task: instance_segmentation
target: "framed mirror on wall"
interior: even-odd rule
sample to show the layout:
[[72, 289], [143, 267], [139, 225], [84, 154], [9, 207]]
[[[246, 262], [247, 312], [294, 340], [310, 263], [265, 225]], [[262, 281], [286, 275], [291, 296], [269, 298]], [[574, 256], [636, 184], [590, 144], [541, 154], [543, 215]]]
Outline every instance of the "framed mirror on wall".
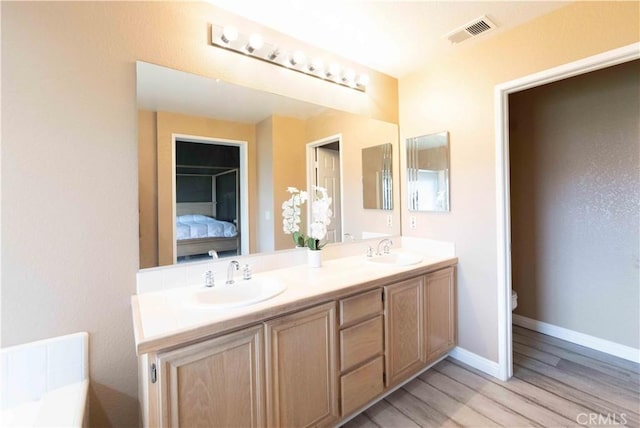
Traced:
[[393, 210], [392, 150], [393, 145], [389, 143], [362, 149], [363, 201], [363, 207], [366, 209], [372, 209]]
[[448, 131], [420, 136], [407, 139], [407, 183], [408, 205], [410, 211], [445, 212], [450, 212], [450, 187], [449, 183], [450, 173], [450, 157], [449, 136]]

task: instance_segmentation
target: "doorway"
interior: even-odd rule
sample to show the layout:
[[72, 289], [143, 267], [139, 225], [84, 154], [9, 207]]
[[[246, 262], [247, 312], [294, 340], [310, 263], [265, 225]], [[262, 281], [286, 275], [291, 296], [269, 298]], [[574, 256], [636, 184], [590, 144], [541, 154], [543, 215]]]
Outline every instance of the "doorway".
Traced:
[[498, 85], [494, 90], [495, 110], [496, 157], [497, 235], [498, 312], [499, 366], [499, 377], [503, 380], [509, 379], [513, 373], [511, 296], [512, 282], [511, 250], [510, 181], [509, 132], [509, 95], [516, 92], [630, 61], [640, 58], [640, 42], [557, 67]]
[[[342, 242], [343, 238], [342, 211], [342, 167], [341, 144], [341, 135], [336, 135], [309, 143], [307, 145], [307, 187], [310, 192], [314, 185], [327, 189], [327, 194], [332, 200], [331, 208], [332, 212], [331, 222], [327, 227], [327, 234], [326, 239], [328, 243]], [[311, 203], [308, 204], [307, 218], [311, 219]]]

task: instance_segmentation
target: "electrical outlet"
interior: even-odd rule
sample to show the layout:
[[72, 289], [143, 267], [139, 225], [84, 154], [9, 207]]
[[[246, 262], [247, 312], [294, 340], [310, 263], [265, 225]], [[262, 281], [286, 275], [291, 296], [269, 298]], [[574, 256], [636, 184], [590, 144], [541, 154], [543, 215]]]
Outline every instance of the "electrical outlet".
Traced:
[[412, 229], [416, 229], [417, 225], [416, 218], [415, 216], [410, 216], [410, 228]]
[[388, 227], [392, 227], [393, 223], [393, 219], [392, 215], [388, 214], [390, 215], [387, 215], [387, 225]]

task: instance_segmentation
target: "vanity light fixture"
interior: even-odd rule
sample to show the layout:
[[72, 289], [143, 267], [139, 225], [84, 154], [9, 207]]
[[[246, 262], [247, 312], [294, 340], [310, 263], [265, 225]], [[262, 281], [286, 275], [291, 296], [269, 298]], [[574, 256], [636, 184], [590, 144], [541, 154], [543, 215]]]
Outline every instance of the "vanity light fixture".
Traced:
[[331, 64], [327, 69], [320, 58], [308, 59], [303, 51], [294, 49], [284, 49], [265, 41], [262, 36], [256, 33], [246, 35], [239, 32], [237, 28], [231, 25], [223, 26], [211, 25], [211, 41], [214, 46], [238, 53], [317, 78], [364, 92], [369, 84], [369, 77], [365, 74], [358, 74], [352, 69], [347, 69], [342, 73], [343, 68], [338, 64]]

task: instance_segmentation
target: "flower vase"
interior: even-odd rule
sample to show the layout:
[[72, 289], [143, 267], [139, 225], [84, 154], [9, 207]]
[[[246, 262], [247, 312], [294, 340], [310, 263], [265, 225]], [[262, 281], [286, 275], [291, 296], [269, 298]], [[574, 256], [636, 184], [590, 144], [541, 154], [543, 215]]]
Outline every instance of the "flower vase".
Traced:
[[307, 252], [307, 258], [308, 266], [312, 268], [317, 268], [321, 267], [322, 263], [321, 252], [320, 250], [314, 250], [308, 249]]

